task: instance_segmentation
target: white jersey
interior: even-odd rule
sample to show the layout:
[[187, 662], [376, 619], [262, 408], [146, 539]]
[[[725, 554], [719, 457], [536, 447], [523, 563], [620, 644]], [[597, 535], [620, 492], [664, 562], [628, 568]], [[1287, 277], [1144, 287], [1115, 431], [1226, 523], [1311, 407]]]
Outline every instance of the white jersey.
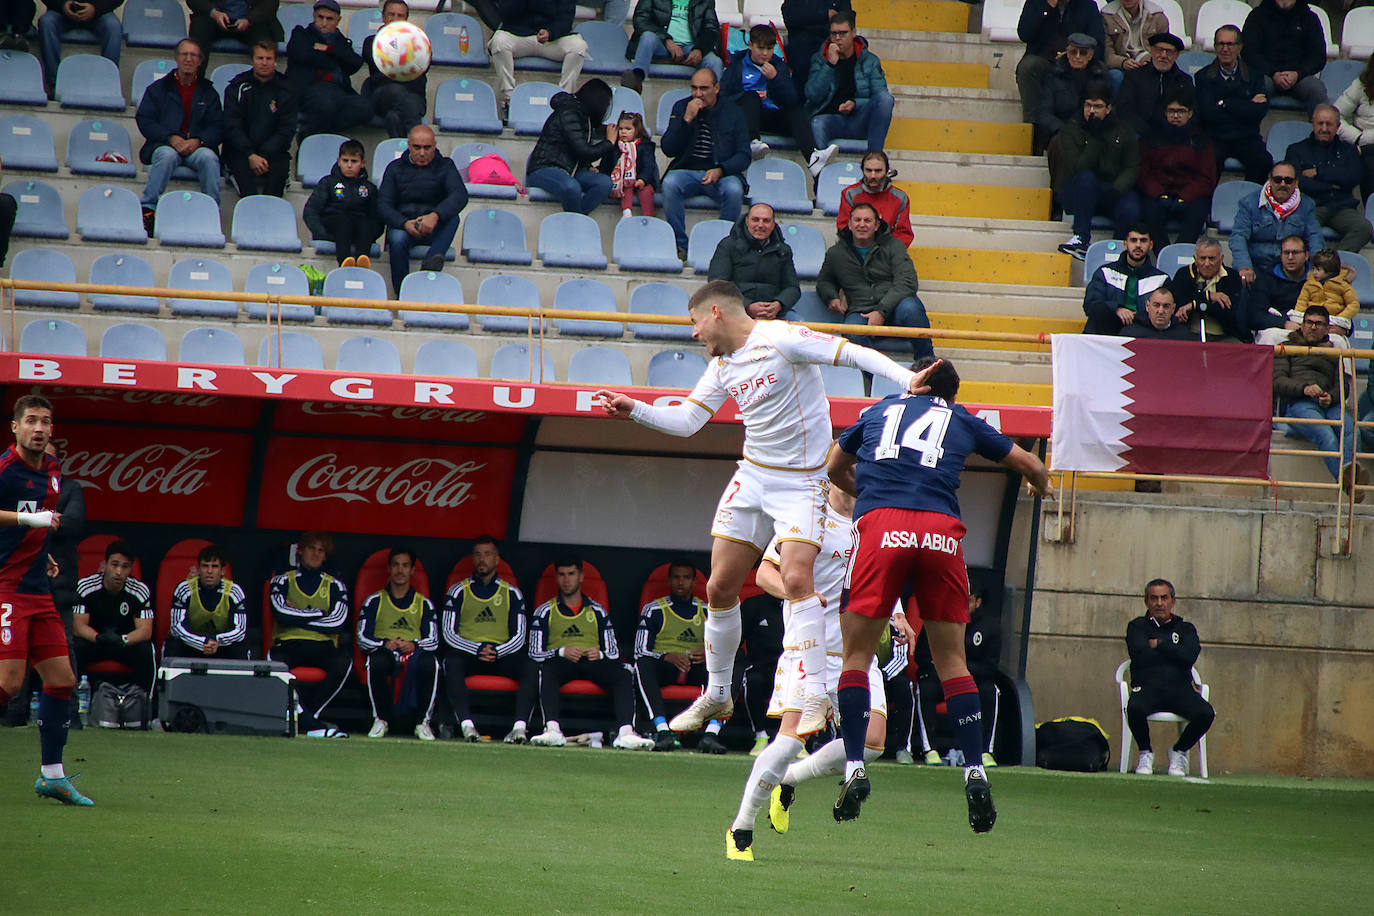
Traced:
[[[814, 563], [813, 572], [815, 589], [826, 600], [825, 615], [838, 620], [840, 600], [846, 570], [853, 547], [853, 519], [828, 511], [824, 518], [824, 530], [819, 552]], [[779, 541], [775, 538], [765, 549], [763, 560], [781, 568]]]

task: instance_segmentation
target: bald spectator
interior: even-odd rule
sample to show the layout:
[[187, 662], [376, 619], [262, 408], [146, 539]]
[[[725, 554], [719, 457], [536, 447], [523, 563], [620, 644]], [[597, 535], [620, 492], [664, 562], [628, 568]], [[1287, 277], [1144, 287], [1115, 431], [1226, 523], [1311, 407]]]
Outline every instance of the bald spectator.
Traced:
[[1317, 222], [1323, 227], [1333, 229], [1338, 237], [1334, 247], [1340, 250], [1358, 252], [1371, 241], [1371, 225], [1360, 210], [1355, 194], [1363, 176], [1363, 167], [1360, 154], [1355, 145], [1339, 138], [1340, 113], [1333, 105], [1319, 104], [1311, 114], [1312, 131], [1308, 138], [1292, 144], [1288, 147], [1285, 157], [1299, 172], [1299, 192], [1314, 204]]
[[428, 251], [421, 264], [422, 271], [443, 271], [447, 251], [458, 230], [461, 212], [468, 201], [467, 189], [453, 161], [438, 152], [434, 133], [428, 126], [420, 125], [409, 131], [407, 150], [387, 167], [378, 194], [378, 214], [388, 228], [386, 236], [394, 294], [399, 292], [401, 284], [409, 270], [410, 250], [417, 246], [427, 246]]
[[909, 248], [914, 242], [914, 232], [911, 224], [909, 199], [907, 194], [892, 183], [898, 172], [891, 168], [888, 156], [883, 150], [869, 150], [861, 157], [861, 181], [842, 189], [836, 221], [837, 230], [846, 228], [852, 208], [860, 203], [872, 204], [881, 219], [889, 225], [892, 235]]
[[1069, 34], [1081, 33], [1092, 37], [1099, 49], [1106, 45], [1103, 18], [1094, 0], [1027, 0], [1022, 7], [1017, 29], [1018, 38], [1026, 44], [1026, 52], [1017, 64], [1015, 76], [1022, 103], [1023, 121], [1033, 124], [1036, 110], [1051, 72], [1053, 64], [1066, 49]]
[[[1194, 322], [1206, 325], [1208, 339], [1223, 333], [1239, 341], [1249, 342], [1251, 337], [1246, 291], [1238, 272], [1224, 265], [1221, 244], [1216, 238], [1204, 237], [1197, 240], [1192, 263], [1180, 267], [1168, 284], [1177, 308], [1176, 319], [1186, 325]], [[1193, 334], [1195, 340], [1201, 335]]]
[[1149, 36], [1150, 64], [1126, 72], [1116, 100], [1116, 108], [1123, 120], [1143, 137], [1164, 124], [1165, 101], [1169, 98], [1182, 98], [1192, 107], [1195, 88], [1192, 79], [1177, 66], [1177, 60], [1183, 48], [1182, 40], [1169, 32]]
[[738, 287], [745, 301], [747, 314], [756, 319], [775, 319], [792, 308], [801, 296], [792, 250], [785, 241], [776, 223], [773, 209], [768, 203], [755, 203], [719, 243], [710, 263], [709, 280], [729, 280]]
[[1227, 157], [1240, 160], [1246, 180], [1262, 184], [1273, 162], [1261, 134], [1261, 123], [1269, 109], [1269, 104], [1264, 75], [1241, 58], [1242, 47], [1241, 32], [1236, 26], [1228, 25], [1215, 30], [1214, 39], [1217, 59], [1194, 75], [1197, 96], [1196, 109], [1203, 128], [1212, 141], [1219, 174]]
[[1326, 63], [1326, 41], [1321, 22], [1305, 0], [1262, 0], [1247, 16], [1243, 26], [1243, 59], [1265, 77], [1267, 95], [1271, 98], [1278, 95], [1288, 95], [1302, 103], [1309, 113], [1318, 105], [1328, 101], [1326, 89], [1318, 76]]
[[352, 128], [368, 124], [373, 116], [372, 105], [352, 88], [351, 77], [362, 67], [363, 61], [346, 34], [339, 30], [340, 8], [337, 0], [314, 0], [312, 23], [294, 27], [287, 46], [287, 81], [300, 100], [304, 117], [300, 132], [302, 137], [319, 133], [337, 133], [347, 135]]
[[1171, 340], [1193, 340], [1197, 339], [1189, 330], [1188, 326], [1175, 320], [1176, 311], [1173, 295], [1167, 287], [1159, 287], [1151, 293], [1145, 304], [1144, 314], [1138, 314], [1131, 323], [1123, 326], [1119, 332], [1120, 336], [1142, 339]]
[[253, 48], [260, 42], [269, 40], [274, 47], [284, 39], [284, 31], [278, 19], [279, 0], [187, 0], [190, 16], [188, 34], [208, 52], [212, 44], [221, 40], [232, 40], [242, 43], [244, 52]]
[[1069, 36], [1066, 52], [1054, 64], [1034, 116], [1033, 153], [1037, 155], [1043, 152], [1053, 138], [1081, 109], [1084, 95], [1089, 85], [1108, 81], [1108, 69], [1098, 58], [1096, 39], [1080, 32]]

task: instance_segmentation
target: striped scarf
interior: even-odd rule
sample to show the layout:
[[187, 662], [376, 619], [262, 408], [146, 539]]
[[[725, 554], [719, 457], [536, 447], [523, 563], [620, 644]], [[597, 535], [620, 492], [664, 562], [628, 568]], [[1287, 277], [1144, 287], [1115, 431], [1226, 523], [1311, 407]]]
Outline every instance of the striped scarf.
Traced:
[[619, 159], [613, 169], [611, 176], [614, 187], [621, 187], [625, 185], [633, 185], [637, 178], [637, 152], [639, 141], [635, 140], [630, 142], [621, 141], [617, 143], [620, 153]]
[[1262, 203], [1267, 204], [1278, 220], [1282, 221], [1292, 214], [1300, 206], [1301, 200], [1300, 190], [1295, 186], [1291, 195], [1285, 202], [1281, 203], [1273, 198], [1271, 185], [1267, 180], [1262, 189]]

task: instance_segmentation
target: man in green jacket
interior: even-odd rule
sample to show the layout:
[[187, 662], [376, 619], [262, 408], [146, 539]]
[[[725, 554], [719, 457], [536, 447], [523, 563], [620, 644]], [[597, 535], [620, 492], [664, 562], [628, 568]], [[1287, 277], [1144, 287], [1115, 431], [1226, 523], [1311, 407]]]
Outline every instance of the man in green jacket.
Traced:
[[1112, 114], [1111, 90], [1106, 83], [1097, 83], [1086, 88], [1082, 113], [1066, 124], [1050, 144], [1048, 158], [1054, 196], [1062, 208], [1073, 215], [1072, 234], [1069, 240], [1059, 246], [1059, 251], [1083, 261], [1090, 243], [1093, 218], [1100, 213], [1110, 214], [1114, 224], [1114, 238], [1123, 239], [1129, 227], [1140, 220], [1140, 198], [1135, 189], [1140, 169], [1139, 150], [1135, 132]]

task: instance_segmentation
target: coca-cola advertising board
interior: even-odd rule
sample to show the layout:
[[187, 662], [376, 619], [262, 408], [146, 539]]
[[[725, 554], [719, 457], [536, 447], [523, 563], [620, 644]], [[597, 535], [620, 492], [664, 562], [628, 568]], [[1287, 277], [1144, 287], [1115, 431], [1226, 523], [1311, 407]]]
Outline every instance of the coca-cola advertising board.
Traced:
[[517, 454], [514, 449], [331, 439], [274, 437], [268, 448], [259, 498], [258, 526], [278, 529], [321, 528], [338, 532], [393, 533], [399, 537], [413, 536], [470, 538], [485, 533], [504, 538]]
[[520, 441], [529, 422], [524, 415], [445, 406], [373, 404], [327, 400], [307, 400], [298, 402], [286, 401], [278, 404], [272, 421], [275, 430], [307, 434], [385, 437], [512, 444]]
[[41, 394], [53, 402], [55, 417], [59, 424], [74, 420], [91, 420], [96, 422], [137, 424], [150, 423], [171, 426], [196, 426], [215, 429], [249, 429], [257, 422], [259, 401], [195, 391], [167, 392], [145, 389], [125, 389], [79, 386], [14, 386], [7, 394], [10, 399], [26, 393]]
[[224, 526], [242, 524], [247, 474], [251, 459], [251, 437], [246, 434], [74, 423], [56, 427], [54, 438], [62, 450], [62, 476], [81, 482], [88, 519], [99, 521], [139, 521]]

